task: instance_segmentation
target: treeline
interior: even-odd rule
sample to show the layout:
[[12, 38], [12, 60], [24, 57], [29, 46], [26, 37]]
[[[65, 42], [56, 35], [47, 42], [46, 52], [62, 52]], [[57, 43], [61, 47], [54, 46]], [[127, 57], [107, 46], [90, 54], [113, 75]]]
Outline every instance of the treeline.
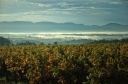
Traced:
[[[36, 43], [28, 41], [22, 42], [18, 42], [15, 44], [12, 43], [10, 39], [2, 37], [0, 37], [0, 46], [11, 45], [17, 45], [15, 46], [22, 45], [36, 45]], [[106, 39], [100, 40], [95, 40], [91, 42], [87, 42], [90, 44], [91, 43], [109, 43], [122, 42], [128, 42], [128, 38], [124, 38], [120, 40], [117, 39], [113, 40], [104, 40]], [[42, 42], [38, 44], [44, 45], [44, 43]], [[53, 44], [58, 44], [58, 42], [54, 42]], [[47, 44], [50, 45], [50, 44], [51, 43]], [[80, 44], [82, 43], [77, 43]], [[85, 42], [84, 44], [86, 44]], [[67, 42], [67, 44], [68, 44], [68, 43]]]
[[17, 42], [16, 46], [17, 45], [36, 45], [36, 43], [28, 41], [24, 42]]
[[[15, 44], [12, 43], [10, 39], [2, 37], [0, 37], [0, 46], [4, 46], [13, 45], [36, 45], [36, 43], [28, 41], [22, 42], [18, 42]], [[45, 44], [43, 43], [39, 43], [43, 45]]]
[[[20, 42], [15, 43], [17, 44], [12, 43], [10, 39], [6, 38], [0, 36], [0, 46], [4, 46], [13, 45], [18, 46], [31, 45], [38, 45], [36, 43], [28, 41]], [[40, 45], [46, 45], [42, 42], [40, 43], [38, 44]], [[58, 42], [54, 42], [53, 44], [58, 44]], [[49, 42], [48, 45], [51, 45]]]
[[124, 38], [120, 40], [117, 39], [113, 40], [108, 40], [102, 39], [104, 40], [96, 40], [90, 43], [108, 43], [121, 42], [128, 42], [128, 38]]

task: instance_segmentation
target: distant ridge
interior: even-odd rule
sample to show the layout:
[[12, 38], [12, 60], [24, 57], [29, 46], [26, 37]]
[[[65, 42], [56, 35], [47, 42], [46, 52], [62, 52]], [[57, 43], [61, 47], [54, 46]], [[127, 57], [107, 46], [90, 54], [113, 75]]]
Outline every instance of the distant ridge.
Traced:
[[128, 25], [124, 25], [116, 23], [110, 23], [100, 26], [96, 25], [92, 25], [76, 24], [71, 22], [63, 23], [46, 22], [37, 22], [35, 23], [27, 21], [3, 21], [4, 22], [0, 22], [0, 32], [98, 32], [96, 31], [100, 32], [104, 32], [106, 31], [110, 32], [108, 31], [115, 32], [124, 32], [128, 31]]

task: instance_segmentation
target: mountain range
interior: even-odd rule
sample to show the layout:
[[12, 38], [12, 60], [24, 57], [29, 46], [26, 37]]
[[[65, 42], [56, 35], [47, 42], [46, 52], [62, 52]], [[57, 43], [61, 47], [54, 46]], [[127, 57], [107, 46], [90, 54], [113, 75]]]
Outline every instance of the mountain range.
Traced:
[[101, 26], [97, 25], [91, 25], [77, 24], [69, 22], [65, 23], [61, 23], [47, 22], [36, 22], [36, 23], [25, 21], [10, 21], [12, 22], [2, 21], [4, 22], [0, 22], [0, 31], [1, 33], [6, 32], [26, 32], [24, 33], [31, 32], [124, 32], [128, 31], [128, 25], [124, 25], [116, 23], [109, 23]]

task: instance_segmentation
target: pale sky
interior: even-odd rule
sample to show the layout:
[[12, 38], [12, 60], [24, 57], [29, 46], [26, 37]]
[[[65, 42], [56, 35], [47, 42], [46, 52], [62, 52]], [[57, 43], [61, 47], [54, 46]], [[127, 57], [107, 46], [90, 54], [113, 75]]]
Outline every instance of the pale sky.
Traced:
[[128, 0], [0, 0], [0, 22], [3, 21], [29, 21], [34, 22], [47, 21], [59, 23], [70, 22], [81, 24], [90, 25], [103, 25], [109, 23], [115, 23], [128, 24]]

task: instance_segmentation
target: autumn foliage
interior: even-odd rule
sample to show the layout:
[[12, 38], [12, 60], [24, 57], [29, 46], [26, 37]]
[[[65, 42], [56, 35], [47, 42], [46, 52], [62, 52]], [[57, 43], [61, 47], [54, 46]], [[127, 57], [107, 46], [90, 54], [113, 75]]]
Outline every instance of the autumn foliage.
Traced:
[[[10, 76], [16, 80], [14, 81], [28, 81], [29, 84], [101, 84], [106, 84], [110, 83], [114, 84], [121, 83], [127, 83], [128, 79], [128, 43], [110, 43], [106, 44], [89, 44], [69, 45], [40, 45], [20, 46], [1, 46], [0, 49], [0, 60], [4, 60], [7, 71], [6, 70], [1, 73], [6, 73], [6, 76], [9, 81], [9, 76]], [[8, 75], [8, 71], [9, 73], [11, 75]]]

